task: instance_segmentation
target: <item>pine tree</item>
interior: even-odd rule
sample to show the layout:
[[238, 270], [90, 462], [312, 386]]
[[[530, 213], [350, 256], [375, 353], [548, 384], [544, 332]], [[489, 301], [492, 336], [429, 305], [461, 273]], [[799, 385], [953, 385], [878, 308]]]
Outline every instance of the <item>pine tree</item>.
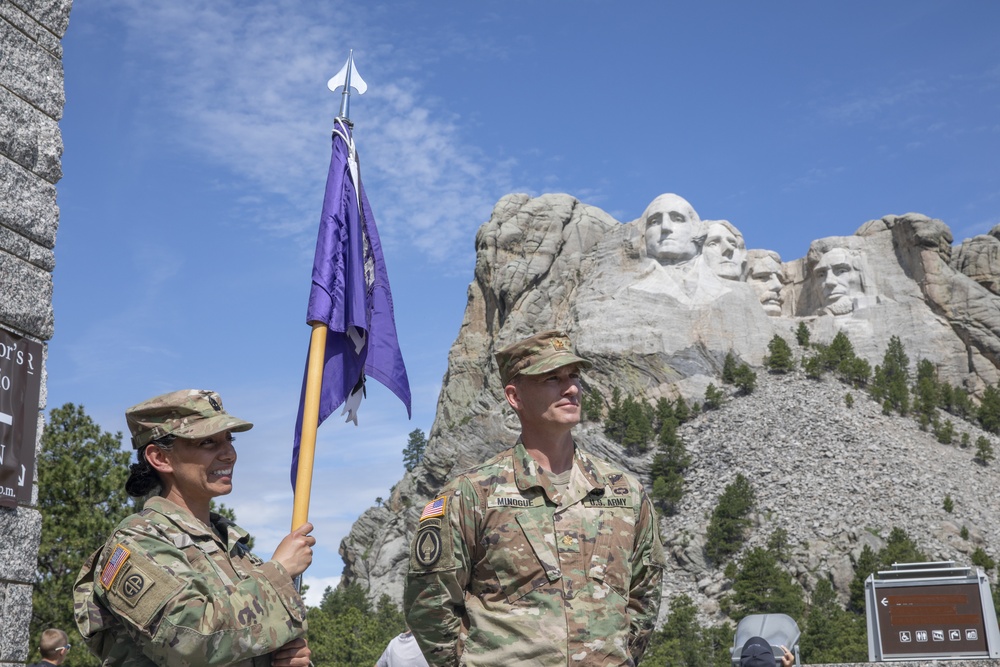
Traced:
[[409, 433], [407, 446], [403, 449], [403, 460], [404, 466], [407, 472], [412, 472], [423, 459], [427, 443], [427, 440], [423, 431], [418, 428]]
[[677, 513], [680, 501], [684, 492], [684, 482], [683, 477], [680, 473], [670, 470], [661, 476], [655, 477], [652, 492], [652, 499], [666, 516], [672, 516]]
[[917, 365], [917, 377], [914, 389], [914, 411], [925, 418], [927, 422], [933, 422], [937, 416], [937, 408], [940, 401], [940, 394], [938, 386], [936, 370], [931, 362], [926, 359], [920, 359]]
[[585, 392], [581, 402], [581, 420], [586, 421], [598, 422], [602, 419], [603, 405], [603, 398], [598, 390], [592, 388]]
[[956, 386], [952, 390], [952, 404], [951, 413], [964, 419], [968, 419], [975, 411], [969, 397], [968, 393], [965, 389]]
[[892, 336], [881, 365], [876, 367], [871, 392], [874, 397], [890, 409], [904, 416], [909, 410], [909, 373], [908, 368], [909, 360], [905, 353], [902, 343], [898, 337]]
[[847, 334], [840, 330], [835, 336], [830, 345], [824, 349], [824, 365], [829, 371], [838, 370], [843, 362], [851, 360], [855, 358], [855, 352]]
[[653, 410], [646, 404], [640, 402], [629, 396], [622, 405], [625, 422], [625, 427], [621, 442], [624, 447], [640, 452], [646, 451], [653, 434]]
[[617, 386], [612, 391], [612, 396], [610, 405], [604, 421], [604, 431], [607, 436], [614, 441], [620, 443], [624, 437], [626, 422], [622, 404], [621, 391]]
[[661, 432], [664, 426], [668, 422], [673, 422], [676, 427], [677, 421], [674, 414], [673, 404], [664, 397], [660, 397], [657, 401], [655, 408], [655, 417], [656, 415], [655, 427], [658, 433]]
[[803, 663], [810, 664], [862, 663], [867, 661], [867, 643], [865, 617], [847, 612], [839, 606], [835, 592], [829, 579], [820, 578], [814, 591], [800, 642], [800, 650]]
[[946, 419], [943, 423], [939, 423], [935, 424], [934, 433], [939, 443], [944, 444], [951, 444], [954, 437], [954, 425], [950, 419]]
[[653, 423], [655, 419], [655, 412], [652, 407], [629, 396], [622, 401], [620, 391], [616, 388], [613, 393], [612, 404], [604, 423], [604, 432], [612, 440], [635, 452], [644, 452], [653, 436]]
[[[37, 463], [38, 481], [38, 510], [42, 516], [41, 539], [38, 557], [38, 577], [33, 590], [33, 613], [30, 626], [31, 646], [37, 651], [41, 632], [48, 627], [59, 627], [70, 633], [75, 626], [73, 611], [73, 584], [86, 558], [103, 544], [120, 520], [132, 512], [133, 508], [124, 489], [130, 454], [122, 449], [122, 434], [105, 432], [85, 413], [83, 406], [68, 403], [50, 411], [48, 423], [43, 430]], [[86, 650], [73, 653], [72, 664], [76, 667], [90, 667], [99, 664]]]
[[859, 357], [852, 357], [841, 362], [838, 366], [838, 374], [842, 380], [849, 383], [856, 388], [861, 388], [866, 386], [869, 382], [871, 375], [871, 367], [868, 361]]
[[995, 458], [993, 446], [986, 437], [979, 435], [976, 441], [976, 451], [973, 459], [984, 465], [986, 465]]
[[765, 366], [770, 372], [783, 374], [794, 370], [794, 361], [791, 349], [787, 342], [779, 335], [776, 333], [768, 344], [768, 354], [764, 361]]
[[972, 564], [982, 568], [986, 572], [988, 573], [996, 567], [996, 561], [981, 547], [977, 547], [971, 555], [970, 559]]
[[795, 619], [801, 619], [804, 608], [802, 589], [787, 571], [781, 568], [774, 553], [767, 549], [756, 547], [748, 551], [741, 559], [732, 584], [733, 594], [723, 600], [723, 608], [730, 617], [737, 621], [750, 614], [784, 613]]
[[816, 380], [821, 379], [825, 371], [822, 355], [818, 353], [802, 359], [802, 366], [805, 373], [808, 378]]
[[674, 415], [679, 424], [683, 424], [691, 418], [691, 411], [683, 396], [679, 396], [674, 405]]
[[733, 383], [742, 395], [748, 395], [753, 392], [756, 387], [756, 381], [757, 377], [755, 372], [746, 363], [742, 363], [737, 368], [734, 374], [734, 379]]
[[681, 439], [676, 432], [676, 421], [672, 416], [665, 423], [660, 433], [657, 453], [654, 457], [651, 470], [651, 476], [654, 480], [652, 498], [667, 515], [675, 515], [684, 491], [683, 473], [689, 466], [691, 460]]
[[669, 614], [662, 628], [653, 633], [649, 646], [643, 657], [642, 665], [675, 665], [687, 667], [730, 667], [729, 649], [732, 642], [732, 631], [728, 626], [702, 627], [698, 621], [698, 608], [688, 596], [682, 594], [672, 597], [669, 604]]
[[918, 548], [915, 542], [902, 528], [894, 527], [891, 531], [885, 547], [879, 553], [879, 560], [882, 568], [886, 569], [896, 563], [907, 563], [928, 561], [928, 557]]
[[880, 565], [878, 555], [866, 543], [855, 565], [855, 575], [850, 585], [849, 610], [862, 615], [865, 613], [865, 582], [870, 575], [878, 571]]
[[720, 408], [725, 397], [724, 396], [723, 392], [714, 385], [714, 383], [710, 383], [706, 389], [704, 399], [704, 409], [708, 410]]
[[720, 497], [711, 517], [707, 530], [705, 551], [706, 555], [711, 561], [718, 563], [739, 550], [745, 538], [745, 533], [750, 524], [748, 517], [755, 501], [754, 491], [746, 477], [738, 472], [734, 481], [727, 485]]
[[738, 366], [732, 351], [726, 353], [723, 365], [722, 374], [722, 379], [725, 384], [734, 384], [736, 380], [736, 374]]
[[1000, 433], [1000, 390], [995, 386], [987, 386], [983, 394], [977, 413], [977, 419], [983, 430], [993, 433]]
[[390, 640], [405, 629], [405, 622], [402, 614], [387, 595], [383, 594], [374, 610], [363, 588], [357, 582], [332, 589], [327, 587], [320, 605], [309, 609], [307, 617], [309, 627], [308, 638], [313, 664], [335, 667], [344, 667], [375, 663]]
[[810, 338], [810, 333], [804, 322], [800, 322], [795, 333], [797, 343], [801, 347], [805, 348], [809, 346]]

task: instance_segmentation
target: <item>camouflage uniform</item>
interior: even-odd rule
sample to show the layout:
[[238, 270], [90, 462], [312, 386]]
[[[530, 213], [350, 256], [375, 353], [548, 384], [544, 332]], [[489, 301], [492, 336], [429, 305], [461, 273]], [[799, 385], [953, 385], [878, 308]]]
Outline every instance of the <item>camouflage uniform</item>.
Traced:
[[306, 609], [285, 569], [275, 561], [263, 562], [246, 545], [247, 533], [225, 518], [213, 513], [211, 530], [185, 510], [162, 497], [148, 499], [143, 510], [124, 519], [103, 548], [92, 554], [77, 580], [74, 593], [75, 617], [82, 636], [104, 665], [149, 666], [230, 665], [264, 667], [271, 664], [269, 653], [306, 634]]
[[664, 555], [653, 508], [641, 485], [631, 475], [576, 448], [569, 485], [562, 496], [520, 442], [514, 447], [453, 480], [425, 509], [412, 545], [404, 599], [407, 622], [431, 665], [569, 665], [580, 666], [635, 665], [645, 650], [659, 610]]

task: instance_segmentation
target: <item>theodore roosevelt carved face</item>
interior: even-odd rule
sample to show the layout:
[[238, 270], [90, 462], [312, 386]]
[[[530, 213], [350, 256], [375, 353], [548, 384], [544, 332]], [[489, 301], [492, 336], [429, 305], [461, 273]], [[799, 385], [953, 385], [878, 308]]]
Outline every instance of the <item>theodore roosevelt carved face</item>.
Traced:
[[748, 259], [748, 283], [753, 287], [764, 310], [770, 316], [780, 316], [782, 305], [784, 300], [781, 294], [781, 288], [783, 284], [783, 271], [779, 255], [772, 251], [750, 251]]

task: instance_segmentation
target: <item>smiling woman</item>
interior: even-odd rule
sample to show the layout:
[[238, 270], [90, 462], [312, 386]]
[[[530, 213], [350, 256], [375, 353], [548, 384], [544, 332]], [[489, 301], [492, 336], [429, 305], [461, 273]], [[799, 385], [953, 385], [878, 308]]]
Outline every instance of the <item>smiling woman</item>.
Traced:
[[77, 625], [92, 651], [107, 665], [183, 664], [306, 667], [311, 653], [305, 643], [305, 607], [292, 582], [310, 565], [315, 539], [308, 534], [313, 526], [308, 523], [283, 538], [270, 561], [265, 562], [249, 551], [247, 532], [209, 509], [212, 499], [232, 492], [236, 457], [233, 433], [249, 430], [254, 425], [226, 413], [218, 393], [201, 390], [182, 390], [150, 399], [125, 411], [137, 458], [125, 487], [131, 497], [146, 498], [143, 510], [124, 519], [105, 544], [88, 559], [77, 580], [74, 595]]

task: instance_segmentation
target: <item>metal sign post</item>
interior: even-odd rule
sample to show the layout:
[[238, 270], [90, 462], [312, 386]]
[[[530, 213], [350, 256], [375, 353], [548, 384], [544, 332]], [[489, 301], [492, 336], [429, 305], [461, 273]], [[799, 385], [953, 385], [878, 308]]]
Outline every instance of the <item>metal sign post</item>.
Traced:
[[968, 567], [956, 567], [953, 561], [930, 563], [894, 564], [892, 570], [877, 572], [866, 580], [866, 615], [868, 627], [869, 661], [882, 661], [923, 659], [1000, 658], [1000, 631], [992, 601], [988, 579], [981, 570]]

